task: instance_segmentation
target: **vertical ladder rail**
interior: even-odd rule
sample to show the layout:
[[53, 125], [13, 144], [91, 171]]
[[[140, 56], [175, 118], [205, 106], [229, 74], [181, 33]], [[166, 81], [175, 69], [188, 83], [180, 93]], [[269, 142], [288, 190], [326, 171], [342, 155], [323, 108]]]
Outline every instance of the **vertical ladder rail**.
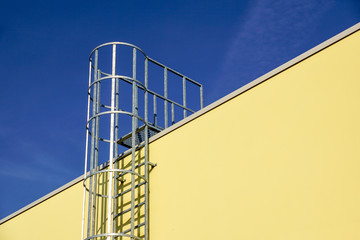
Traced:
[[[100, 117], [96, 117], [95, 120], [95, 125], [96, 127], [94, 139], [95, 138], [94, 156], [94, 160], [93, 171], [96, 171], [98, 167], [98, 159], [99, 139], [99, 125]], [[93, 204], [92, 211], [92, 217], [93, 215], [91, 230], [92, 228], [92, 234], [94, 234], [95, 228], [96, 210], [97, 202], [96, 204], [97, 184], [97, 176], [93, 176], [93, 195], [92, 206]], [[95, 108], [95, 114], [98, 114], [100, 110], [100, 92], [101, 82], [97, 82], [95, 85], [97, 86], [93, 89], [96, 89], [96, 95], [94, 103], [96, 105]], [[98, 69], [97, 72], [97, 78], [98, 80], [101, 76], [100, 72]]]
[[[90, 177], [89, 192], [88, 196], [89, 200], [88, 209], [88, 223], [87, 234], [88, 238], [89, 236], [94, 234], [94, 228], [91, 227], [95, 224], [93, 224], [95, 220], [94, 214], [93, 197], [93, 185], [94, 177], [91, 175], [93, 174], [95, 170], [94, 170], [95, 142], [95, 136], [96, 128], [99, 126], [96, 126], [96, 122], [92, 122], [91, 138], [90, 157]], [[92, 113], [93, 111], [92, 116], [96, 116], [97, 94], [97, 84], [95, 84], [93, 88], [93, 96]], [[98, 65], [98, 51], [96, 48], [95, 52], [94, 73], [94, 81], [98, 80], [97, 79]]]
[[[115, 92], [115, 111], [119, 111], [119, 80], [117, 77], [116, 80], [115, 85], [116, 83]], [[115, 114], [115, 139], [116, 140], [119, 138], [118, 134], [119, 130], [119, 115], [117, 114]], [[113, 210], [114, 216], [117, 212], [118, 210], [118, 199], [114, 197], [113, 202]], [[114, 187], [113, 191], [114, 195], [118, 192], [118, 185], [116, 177], [114, 177], [114, 182], [113, 180]], [[118, 218], [114, 218], [113, 216], [113, 229], [116, 229], [116, 227], [118, 223]], [[115, 147], [115, 153], [114, 151], [115, 156], [118, 156], [118, 147], [116, 142], [114, 143]], [[119, 169], [119, 161], [116, 161], [115, 164], [115, 169]]]
[[[149, 128], [148, 124], [145, 124], [145, 150], [144, 154], [145, 166], [145, 178], [147, 181], [145, 184], [145, 231], [144, 236], [145, 234], [145, 240], [149, 240], [149, 168], [149, 158], [148, 154], [149, 136], [148, 131], [149, 133]], [[148, 70], [148, 60], [149, 59], [145, 58], [144, 67], [144, 79], [145, 85], [144, 106], [145, 123], [148, 123]]]
[[185, 107], [186, 109], [186, 79], [184, 75], [182, 78], [183, 95], [183, 105], [185, 108], [183, 110], [183, 117], [186, 118], [187, 114]]
[[[112, 202], [113, 196], [112, 192], [113, 188], [112, 186], [113, 182], [113, 174], [114, 174], [112, 170], [114, 169], [113, 165], [114, 151], [114, 145], [115, 141], [114, 141], [115, 113], [115, 76], [114, 78], [116, 71], [115, 69], [116, 65], [116, 44], [113, 44], [112, 53], [112, 76], [113, 76], [111, 80], [111, 106], [110, 123], [110, 127], [109, 160], [109, 166], [108, 187], [108, 191], [107, 214], [107, 233], [109, 234], [113, 233], [111, 228], [112, 224]], [[107, 235], [107, 240], [111, 239], [111, 235]]]
[[[135, 171], [135, 156], [136, 140], [137, 118], [135, 117], [137, 114], [137, 85], [135, 81], [133, 81], [132, 86], [132, 115], [133, 113], [132, 120], [132, 140], [131, 165], [131, 169], [132, 173], [136, 172]], [[131, 224], [131, 235], [134, 236], [134, 230], [135, 212], [134, 214], [135, 208], [134, 210], [135, 202], [135, 175], [133, 174], [131, 176], [131, 220], [130, 218]], [[133, 79], [136, 79], [136, 50], [137, 49], [133, 48]]]
[[164, 99], [165, 97], [164, 102], [164, 121], [165, 123], [164, 124], [166, 129], [168, 126], [168, 109], [167, 104], [168, 88], [167, 83], [168, 83], [167, 79], [168, 75], [168, 71], [167, 67], [164, 67]]
[[[89, 130], [87, 125], [86, 130], [86, 136], [85, 151], [84, 176], [84, 180], [86, 179], [87, 169], [88, 148], [89, 134]], [[83, 193], [83, 204], [82, 221], [81, 240], [85, 239], [84, 238], [85, 218], [85, 212], [86, 188], [84, 188]], [[89, 121], [90, 113], [90, 89], [88, 89], [87, 111], [87, 122]], [[91, 82], [92, 66], [92, 60], [90, 57], [89, 62], [89, 75], [88, 84], [90, 87]]]

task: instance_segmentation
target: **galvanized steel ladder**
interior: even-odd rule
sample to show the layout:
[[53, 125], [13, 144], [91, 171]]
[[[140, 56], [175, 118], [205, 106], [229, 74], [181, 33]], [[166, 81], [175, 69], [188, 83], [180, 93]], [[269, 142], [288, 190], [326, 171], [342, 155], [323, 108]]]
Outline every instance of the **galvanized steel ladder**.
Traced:
[[[149, 173], [155, 165], [149, 161], [149, 138], [169, 126], [169, 115], [171, 115], [171, 124], [175, 123], [175, 114], [181, 111], [181, 119], [196, 111], [187, 104], [187, 82], [199, 88], [199, 105], [197, 110], [203, 107], [202, 85], [172, 69], [150, 58], [139, 48], [131, 44], [120, 42], [110, 42], [97, 47], [90, 53], [88, 100], [87, 126], [84, 183], [84, 200], [83, 205], [82, 240], [99, 239], [149, 239]], [[163, 95], [149, 89], [149, 85], [149, 63], [163, 71]], [[182, 104], [170, 99], [168, 95], [168, 73], [175, 75], [181, 79], [182, 85]], [[157, 101], [164, 101], [163, 111], [159, 111]], [[131, 67], [131, 74], [125, 71], [126, 67]], [[126, 60], [126, 56], [132, 58], [132, 61]], [[142, 59], [137, 58], [140, 52]], [[152, 112], [148, 113], [151, 105]], [[148, 120], [150, 115], [153, 120]], [[122, 66], [121, 63], [129, 63]], [[152, 95], [152, 101], [148, 100]], [[171, 111], [167, 110], [170, 105]], [[155, 76], [154, 81], [158, 81]]]

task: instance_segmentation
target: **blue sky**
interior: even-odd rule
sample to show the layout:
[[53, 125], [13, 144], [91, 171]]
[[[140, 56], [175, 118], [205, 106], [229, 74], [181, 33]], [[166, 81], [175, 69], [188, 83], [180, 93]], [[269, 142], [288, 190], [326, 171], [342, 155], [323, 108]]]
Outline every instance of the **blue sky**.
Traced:
[[77, 177], [83, 173], [88, 74], [88, 58], [90, 51], [98, 45], [111, 41], [125, 41], [139, 46], [151, 57], [204, 84], [205, 105], [209, 104], [357, 23], [360, 19], [360, 2], [343, 0], [306, 0], [298, 1], [276, 0], [228, 1], [141, 1], [117, 1], [111, 0], [99, 2], [91, 1], [13, 1], [3, 0], [0, 12], [0, 101], [0, 214], [0, 219], [28, 204]]

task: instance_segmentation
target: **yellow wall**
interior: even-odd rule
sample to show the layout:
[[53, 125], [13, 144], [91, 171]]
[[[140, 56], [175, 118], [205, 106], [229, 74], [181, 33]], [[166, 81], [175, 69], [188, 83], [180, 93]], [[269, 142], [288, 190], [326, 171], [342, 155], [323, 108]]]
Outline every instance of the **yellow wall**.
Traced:
[[[217, 239], [269, 240], [308, 239], [360, 239], [360, 125], [360, 73], [360, 31], [348, 37], [288, 69], [233, 99], [151, 143], [150, 148], [150, 161], [158, 164], [150, 173], [150, 236], [152, 240]], [[79, 183], [0, 225], [0, 240], [35, 239], [79, 239], [81, 233], [82, 183]]]
[[309, 58], [228, 102], [151, 144], [151, 160], [159, 164], [151, 175], [151, 227], [151, 240], [167, 239], [178, 240], [189, 239], [274, 239], [278, 240], [299, 239], [360, 239], [360, 59], [360, 31]]
[[0, 225], [0, 240], [32, 240], [49, 239], [54, 240], [77, 239], [81, 239], [81, 228], [83, 193], [83, 186], [81, 181], [75, 185], [41, 203]]

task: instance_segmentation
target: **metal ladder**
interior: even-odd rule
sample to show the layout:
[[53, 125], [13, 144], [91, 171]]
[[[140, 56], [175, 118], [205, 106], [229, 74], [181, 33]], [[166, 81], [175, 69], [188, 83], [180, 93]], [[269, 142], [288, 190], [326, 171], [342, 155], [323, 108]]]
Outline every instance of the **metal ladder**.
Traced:
[[[186, 90], [189, 83], [199, 88], [199, 102], [197, 110], [203, 108], [203, 88], [201, 84], [150, 58], [137, 46], [122, 42], [112, 42], [98, 46], [91, 52], [89, 60], [89, 79], [87, 125], [85, 158], [83, 214], [81, 240], [102, 239], [149, 239], [149, 174], [156, 165], [149, 161], [149, 138], [169, 126], [169, 115], [171, 115], [171, 124], [175, 123], [177, 115], [180, 120], [197, 111], [188, 105]], [[163, 95], [149, 89], [149, 85], [149, 64], [163, 71]], [[173, 100], [168, 97], [168, 73], [180, 78], [182, 86], [182, 103]], [[163, 111], [159, 111], [158, 101], [164, 101]], [[127, 67], [131, 67], [131, 74], [123, 70]], [[154, 76], [154, 82], [158, 79]], [[151, 115], [152, 120], [148, 120]], [[152, 101], [148, 100], [152, 97]]]

